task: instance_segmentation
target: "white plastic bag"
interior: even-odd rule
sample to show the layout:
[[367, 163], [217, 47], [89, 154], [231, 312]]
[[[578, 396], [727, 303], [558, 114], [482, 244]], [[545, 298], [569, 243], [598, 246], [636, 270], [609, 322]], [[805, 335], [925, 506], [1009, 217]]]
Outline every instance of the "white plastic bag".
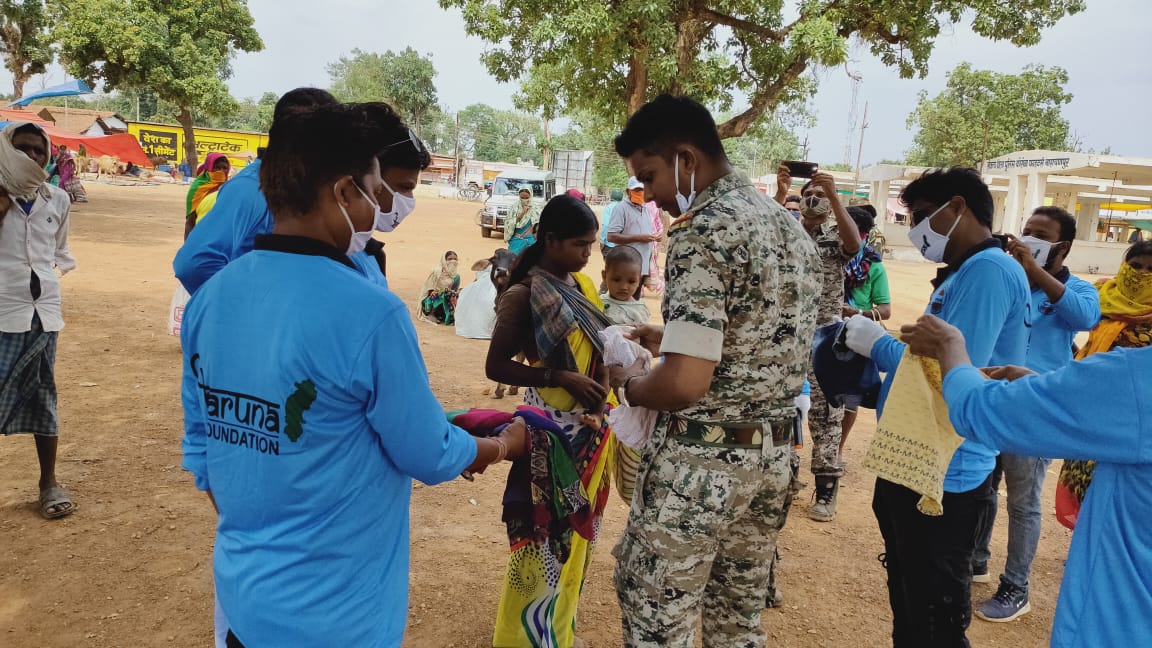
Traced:
[[[626, 446], [638, 450], [642, 449], [650, 439], [656, 423], [657, 413], [646, 408], [622, 404], [612, 410], [609, 417], [609, 422], [617, 439]], [[599, 335], [604, 345], [604, 360], [606, 365], [631, 367], [638, 359], [642, 360], [642, 367], [645, 372], [650, 371], [652, 363], [652, 357], [648, 350], [635, 342], [624, 337], [625, 333], [633, 327], [617, 325], [601, 331]]]
[[186, 305], [191, 296], [179, 282], [178, 283], [170, 304], [168, 319], [168, 334], [176, 337], [180, 337], [181, 325]]
[[458, 336], [474, 339], [490, 339], [496, 322], [495, 304], [497, 290], [491, 279], [491, 267], [477, 273], [475, 282], [463, 288], [458, 297], [455, 313], [455, 329]]

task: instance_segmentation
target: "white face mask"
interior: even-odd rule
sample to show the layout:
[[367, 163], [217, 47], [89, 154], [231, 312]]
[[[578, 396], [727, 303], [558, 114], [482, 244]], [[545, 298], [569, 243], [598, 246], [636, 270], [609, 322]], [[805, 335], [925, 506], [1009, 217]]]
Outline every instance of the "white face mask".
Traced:
[[1031, 236], [1021, 236], [1018, 240], [1027, 246], [1037, 264], [1043, 267], [1047, 266], [1050, 253], [1053, 243]]
[[376, 230], [382, 232], [393, 232], [407, 216], [415, 209], [416, 203], [415, 198], [395, 192], [385, 181], [383, 186], [392, 194], [392, 211], [385, 214], [378, 206], [374, 226]]
[[[339, 203], [339, 194], [337, 193], [338, 205], [351, 231], [351, 235], [346, 253], [350, 257], [363, 251], [374, 232], [373, 228], [363, 232], [357, 231], [349, 216], [347, 210], [343, 205]], [[364, 197], [375, 208], [375, 215], [374, 222], [378, 222], [381, 212], [380, 207], [365, 194], [361, 188], [353, 183]]]
[[680, 191], [678, 168], [680, 154], [675, 155], [674, 172], [676, 188], [676, 200], [680, 211], [680, 215], [686, 214], [696, 197], [696, 192], [694, 187], [695, 171], [690, 175], [690, 192], [686, 198]]
[[930, 227], [930, 220], [950, 204], [946, 203], [909, 231], [908, 237], [913, 246], [918, 249], [924, 258], [934, 263], [941, 263], [944, 257], [944, 253], [950, 236], [957, 226], [962, 215], [958, 214], [956, 219], [946, 234], [939, 234]]

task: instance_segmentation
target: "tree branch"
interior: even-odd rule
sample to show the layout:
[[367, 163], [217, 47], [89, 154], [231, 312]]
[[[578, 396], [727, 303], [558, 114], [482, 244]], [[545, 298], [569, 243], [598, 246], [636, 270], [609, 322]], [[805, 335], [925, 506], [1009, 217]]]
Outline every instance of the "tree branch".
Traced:
[[796, 59], [791, 64], [775, 81], [761, 86], [755, 91], [750, 100], [750, 105], [748, 109], [716, 127], [721, 139], [742, 136], [754, 122], [762, 116], [765, 111], [778, 103], [780, 96], [788, 86], [798, 78], [807, 68], [807, 61], [802, 59]]
[[712, 9], [704, 8], [699, 10], [699, 16], [716, 23], [725, 25], [737, 30], [755, 34], [780, 43], [786, 35], [788, 31], [777, 31], [747, 20], [718, 12]]

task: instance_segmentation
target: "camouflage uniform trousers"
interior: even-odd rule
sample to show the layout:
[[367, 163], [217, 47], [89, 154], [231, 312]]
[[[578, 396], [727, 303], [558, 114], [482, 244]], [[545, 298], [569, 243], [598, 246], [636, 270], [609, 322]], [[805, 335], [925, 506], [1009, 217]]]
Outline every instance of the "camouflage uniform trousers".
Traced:
[[720, 447], [669, 438], [650, 454], [630, 513], [628, 527], [613, 553], [617, 559], [615, 583], [623, 619], [624, 645], [629, 648], [693, 648], [697, 618], [703, 613], [703, 648], [759, 648], [767, 643], [761, 620], [778, 533], [784, 524], [791, 477], [787, 444], [773, 447], [770, 437], [762, 447]]
[[810, 372], [809, 379], [811, 390], [811, 408], [809, 412], [808, 421], [810, 441], [812, 445], [811, 472], [816, 476], [843, 477], [843, 469], [839, 455], [839, 446], [843, 433], [842, 426], [844, 415], [844, 409], [830, 406], [817, 381], [814, 373]]

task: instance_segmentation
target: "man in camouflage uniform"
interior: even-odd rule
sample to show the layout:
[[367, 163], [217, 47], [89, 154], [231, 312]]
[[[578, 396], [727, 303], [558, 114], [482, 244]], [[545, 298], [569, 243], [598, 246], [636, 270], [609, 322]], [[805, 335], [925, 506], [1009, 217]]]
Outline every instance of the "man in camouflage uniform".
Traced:
[[[845, 300], [845, 264], [860, 251], [862, 244], [858, 229], [839, 199], [832, 174], [819, 172], [801, 189], [801, 223], [816, 245], [820, 260], [821, 289], [817, 317], [817, 326], [822, 326], [840, 318]], [[810, 519], [821, 522], [830, 522], [835, 518], [838, 486], [843, 469], [839, 454], [844, 412], [843, 407], [830, 407], [814, 375], [810, 372], [811, 404], [808, 420], [812, 446], [811, 470], [815, 478], [815, 502], [809, 510]], [[782, 165], [778, 171], [777, 199], [782, 204], [791, 180], [787, 166]]]
[[670, 228], [663, 313], [666, 327], [640, 327], [637, 338], [665, 359], [646, 375], [635, 375], [636, 368], [613, 368], [613, 380], [626, 402], [662, 411], [652, 438], [644, 450], [627, 529], [613, 554], [617, 557], [615, 582], [622, 613], [625, 645], [631, 648], [692, 648], [698, 615], [703, 612], [703, 646], [719, 648], [764, 646], [766, 637], [760, 622], [777, 535], [785, 520], [791, 473], [788, 463], [796, 405], [809, 361], [819, 283], [815, 247], [792, 216], [731, 169], [709, 112], [688, 98], [663, 96], [637, 111], [614, 144], [652, 199], [679, 219]]

